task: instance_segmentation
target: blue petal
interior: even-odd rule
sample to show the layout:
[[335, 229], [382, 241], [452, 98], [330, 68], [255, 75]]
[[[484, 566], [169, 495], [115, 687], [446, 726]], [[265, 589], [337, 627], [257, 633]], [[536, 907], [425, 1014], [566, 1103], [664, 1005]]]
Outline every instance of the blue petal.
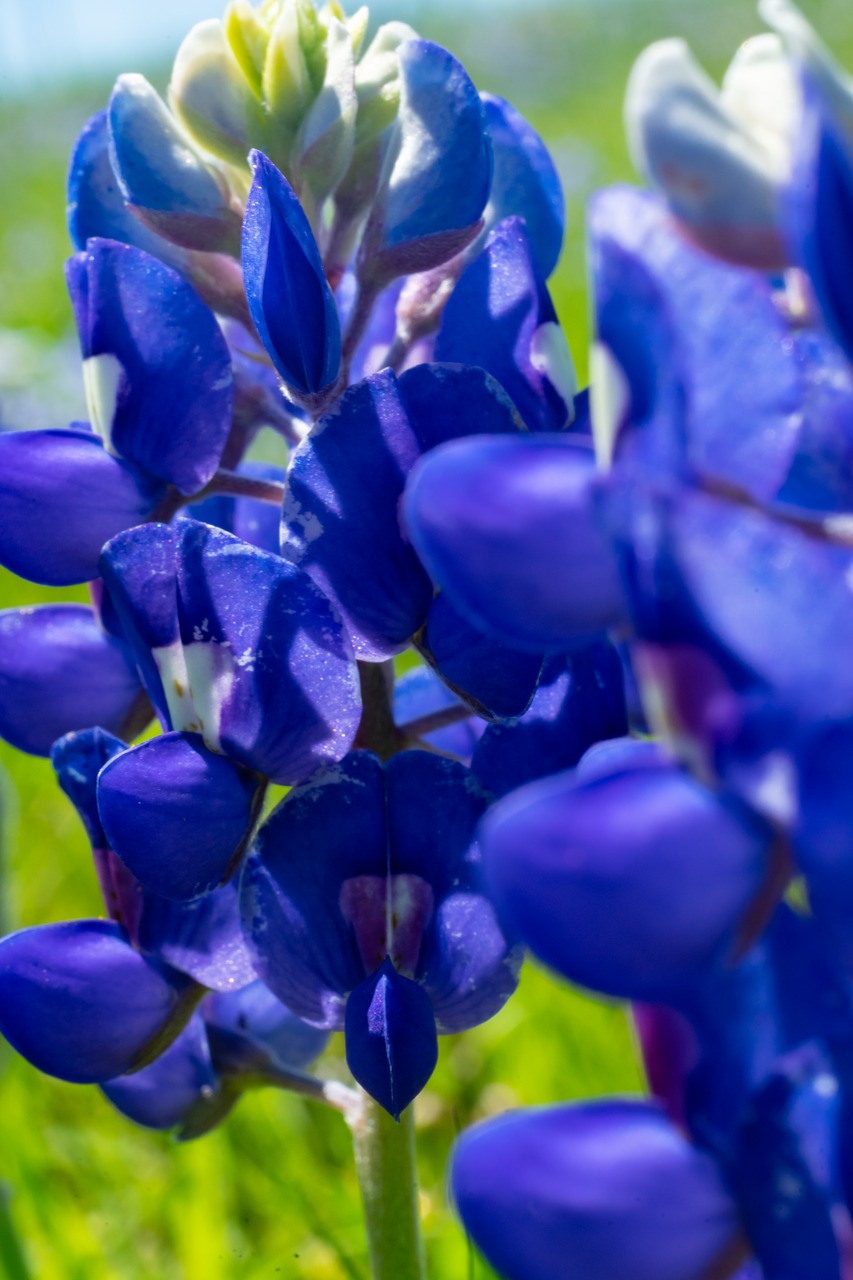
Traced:
[[203, 1012], [216, 1059], [225, 1054], [231, 1069], [240, 1053], [235, 1041], [248, 1042], [247, 1057], [260, 1052], [270, 1056], [276, 1066], [294, 1071], [307, 1069], [324, 1050], [329, 1040], [328, 1032], [311, 1026], [281, 1003], [261, 981], [255, 981], [238, 992], [212, 995], [205, 1002]]
[[110, 845], [143, 885], [164, 897], [177, 900], [192, 899], [215, 888], [232, 868], [232, 861], [247, 830], [258, 779], [224, 758], [207, 750], [198, 734], [171, 733], [146, 741], [109, 761], [98, 778], [98, 804], [100, 817]]
[[337, 376], [341, 358], [340, 328], [334, 299], [325, 277], [321, 257], [307, 218], [290, 184], [266, 156], [255, 150], [250, 157], [254, 175], [243, 226], [243, 270], [250, 312], [262, 341], [286, 384], [304, 395], [319, 392], [331, 384]]
[[522, 954], [499, 926], [493, 908], [483, 889], [479, 850], [474, 841], [475, 828], [486, 807], [487, 798], [463, 765], [425, 751], [405, 751], [393, 757], [386, 766], [388, 819], [390, 843], [389, 871], [393, 874], [406, 873], [420, 877], [431, 889], [434, 912], [425, 924], [415, 976], [430, 997], [439, 1033], [457, 1033], [487, 1020], [500, 1010], [517, 986]]
[[[496, 433], [516, 432], [513, 410], [497, 383], [481, 370], [422, 365], [397, 379], [389, 370], [373, 376], [349, 390], [294, 454], [287, 481], [283, 512], [282, 551], [311, 575], [340, 611], [359, 656], [374, 660], [399, 652], [425, 620], [433, 594], [429, 580], [400, 526], [399, 504], [407, 476], [422, 453], [454, 435], [477, 431]], [[460, 417], [459, 404], [466, 405], [465, 417]]]
[[546, 279], [556, 267], [562, 246], [565, 221], [565, 203], [560, 178], [545, 144], [529, 123], [508, 101], [485, 92], [481, 96], [493, 145], [494, 169], [489, 204], [486, 213], [487, 225], [492, 225], [509, 216], [521, 216], [525, 220], [540, 271]]
[[692, 983], [735, 953], [743, 924], [769, 879], [772, 829], [743, 807], [707, 791], [673, 766], [664, 765], [624, 770], [580, 782], [566, 774], [531, 784], [501, 801], [487, 814], [480, 832], [487, 879], [499, 915], [541, 959], [575, 982], [609, 995], [652, 1002], [681, 1002]]
[[144, 894], [138, 926], [137, 945], [143, 953], [158, 957], [175, 969], [213, 991], [234, 992], [252, 983], [256, 976], [241, 926], [236, 884], [229, 883], [192, 902], [174, 902], [151, 893]]
[[429, 997], [418, 984], [398, 973], [387, 958], [379, 970], [361, 982], [350, 994], [346, 1009], [345, 1037], [347, 1064], [358, 1083], [396, 1120], [426, 1085], [437, 1064], [438, 1052], [435, 1022]]
[[712, 1274], [728, 1256], [734, 1268], [740, 1229], [735, 1205], [711, 1157], [693, 1148], [657, 1108], [641, 1102], [617, 1101], [516, 1112], [474, 1127], [457, 1142], [452, 1169], [452, 1192], [465, 1227], [495, 1269], [509, 1280], [550, 1280], [562, 1274], [576, 1280], [683, 1280]]
[[185, 1029], [159, 1058], [141, 1071], [105, 1082], [101, 1087], [105, 1095], [120, 1112], [139, 1125], [156, 1130], [167, 1130], [176, 1127], [199, 1100], [209, 1096], [216, 1090], [218, 1082], [211, 1061], [204, 1023], [200, 1015], [195, 1014]]
[[546, 665], [542, 680], [529, 708], [516, 724], [488, 726], [477, 746], [472, 761], [472, 771], [495, 796], [499, 797], [528, 782], [575, 766], [586, 750], [603, 739], [618, 738], [627, 732], [627, 725], [621, 664], [617, 653], [608, 643], [581, 650], [567, 660], [556, 659]]
[[35, 927], [12, 934], [0, 941], [0, 1031], [16, 1050], [41, 1071], [75, 1083], [99, 1083], [130, 1070], [151, 1040], [167, 1025], [175, 1011], [179, 989], [155, 966], [136, 953], [118, 925], [100, 920], [83, 920]]
[[80, 133], [71, 156], [67, 188], [67, 215], [69, 235], [76, 251], [84, 250], [88, 240], [96, 237], [119, 241], [142, 249], [179, 270], [185, 265], [186, 253], [148, 229], [127, 207], [110, 159], [107, 114], [105, 109], [93, 116]]
[[112, 733], [119, 733], [143, 693], [126, 647], [102, 630], [91, 609], [81, 605], [61, 604], [0, 612], [0, 735], [21, 750], [46, 757], [56, 739], [72, 731], [100, 725]]
[[539, 431], [557, 431], [565, 427], [572, 413], [577, 384], [573, 363], [546, 286], [533, 255], [532, 242], [521, 218], [510, 218], [499, 223], [488, 238], [481, 253], [465, 268], [444, 309], [435, 348], [435, 360], [479, 366], [492, 374], [508, 393], [529, 429]]
[[89, 385], [97, 390], [99, 423], [95, 422], [117, 453], [153, 476], [175, 485], [185, 495], [197, 493], [211, 478], [217, 468], [231, 427], [233, 394], [230, 353], [215, 317], [191, 286], [174, 271], [141, 250], [111, 241], [89, 240], [86, 251], [69, 260], [67, 274]]
[[343, 882], [358, 875], [386, 875], [388, 854], [384, 775], [379, 759], [367, 752], [353, 752], [337, 765], [291, 792], [263, 824], [242, 876], [241, 904], [244, 926], [252, 944], [256, 969], [263, 982], [293, 1011], [319, 1027], [341, 1029], [345, 997], [364, 977], [364, 969], [351, 925], [341, 912], [340, 893]]
[[[464, 706], [430, 667], [424, 665], [409, 670], [396, 681], [394, 697], [394, 720], [400, 726], [431, 713], [455, 706]], [[422, 736], [428, 743], [467, 762], [486, 726], [478, 717], [471, 715], [458, 722]]]
[[126, 74], [118, 77], [110, 99], [108, 113], [111, 149], [109, 153], [127, 205], [142, 211], [145, 223], [170, 240], [192, 249], [227, 253], [239, 245], [241, 219], [231, 205], [225, 182], [201, 157], [152, 86], [142, 75]]
[[98, 576], [98, 555], [104, 544], [118, 532], [147, 521], [165, 492], [164, 486], [141, 473], [136, 468], [106, 452], [98, 438], [88, 431], [53, 430], [0, 434], [0, 500], [5, 514], [0, 532], [0, 564], [29, 580], [56, 587], [85, 582]]
[[417, 640], [418, 647], [447, 682], [477, 713], [489, 719], [518, 717], [526, 711], [535, 692], [542, 665], [542, 655], [524, 652], [502, 645], [476, 627], [456, 610], [444, 594], [438, 594], [430, 607], [424, 630]]
[[60, 787], [75, 807], [83, 823], [93, 849], [107, 849], [107, 839], [101, 823], [97, 805], [97, 780], [99, 772], [110, 759], [127, 749], [127, 743], [98, 727], [68, 734], [53, 743], [50, 758]]
[[484, 110], [475, 88], [461, 64], [444, 49], [423, 39], [403, 43], [398, 53], [401, 75], [401, 99], [389, 173], [375, 203], [362, 250], [374, 275], [383, 280], [437, 266], [462, 249], [471, 240], [488, 199], [492, 175], [492, 150]]
[[506, 644], [534, 652], [567, 650], [579, 641], [595, 638], [623, 615], [625, 609], [615, 556], [598, 524], [593, 502], [598, 476], [589, 451], [569, 437], [534, 437], [502, 440], [479, 439], [454, 441], [421, 462], [409, 481], [403, 510], [412, 539], [432, 576], [460, 612]]

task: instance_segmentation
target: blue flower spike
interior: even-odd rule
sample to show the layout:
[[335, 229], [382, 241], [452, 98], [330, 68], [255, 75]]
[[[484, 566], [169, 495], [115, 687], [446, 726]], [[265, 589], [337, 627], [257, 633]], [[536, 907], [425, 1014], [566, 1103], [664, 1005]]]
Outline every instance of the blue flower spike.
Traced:
[[407, 750], [383, 766], [373, 754], [355, 751], [336, 768], [293, 791], [261, 828], [241, 882], [244, 924], [252, 940], [258, 974], [283, 1002], [316, 1026], [345, 1030], [348, 1062], [359, 1083], [396, 1118], [425, 1084], [435, 1065], [436, 1033], [452, 1033], [486, 1020], [499, 1010], [516, 985], [519, 955], [502, 933], [479, 883], [479, 854], [471, 838], [487, 799], [462, 765], [425, 752]]
[[492, 149], [484, 109], [475, 88], [461, 64], [440, 46], [422, 39], [405, 42], [398, 51], [401, 80], [400, 109], [386, 157], [382, 182], [360, 250], [359, 275], [377, 289], [398, 276], [437, 267], [464, 249], [480, 232], [492, 182]]
[[223, 175], [207, 162], [182, 130], [152, 85], [140, 74], [124, 74], [115, 83], [108, 109], [111, 160], [127, 205], [155, 233], [183, 247], [195, 250], [230, 253], [239, 257], [241, 214], [235, 206]]
[[292, 187], [271, 161], [256, 150], [249, 156], [254, 175], [243, 224], [242, 259], [246, 291], [251, 315], [263, 343], [286, 387], [297, 396], [314, 397], [328, 391], [337, 378], [341, 360], [341, 338], [337, 309], [324, 272], [321, 256], [306, 216]]

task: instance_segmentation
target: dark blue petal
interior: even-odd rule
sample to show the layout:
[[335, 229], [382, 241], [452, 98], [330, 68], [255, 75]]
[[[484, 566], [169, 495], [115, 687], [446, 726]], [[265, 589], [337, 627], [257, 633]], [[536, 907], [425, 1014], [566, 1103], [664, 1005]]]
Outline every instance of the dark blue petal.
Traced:
[[105, 109], [93, 116], [80, 133], [71, 156], [67, 188], [67, 217], [69, 234], [74, 248], [79, 251], [85, 250], [88, 239], [97, 237], [123, 242], [140, 248], [179, 270], [184, 266], [186, 253], [146, 228], [127, 207], [110, 159], [107, 114]]
[[247, 1059], [258, 1052], [271, 1056], [273, 1062], [281, 1068], [298, 1071], [306, 1068], [324, 1051], [329, 1039], [328, 1032], [311, 1026], [281, 1003], [261, 981], [255, 981], [238, 992], [212, 995], [205, 1001], [203, 1012], [216, 1059], [225, 1058], [232, 1069], [240, 1052], [234, 1041], [248, 1042]]
[[277, 782], [288, 785], [304, 780], [318, 768], [343, 756], [351, 745], [360, 720], [361, 700], [356, 667], [340, 623], [329, 601], [300, 568], [254, 548], [225, 533], [194, 521], [182, 521], [178, 527], [181, 543], [178, 565], [180, 631], [191, 697], [208, 745]]
[[340, 366], [341, 352], [340, 328], [334, 298], [326, 280], [320, 254], [307, 218], [290, 184], [267, 157], [256, 151], [250, 155], [254, 176], [244, 219], [242, 259], [246, 293], [252, 318], [265, 346], [286, 384], [304, 395], [319, 392], [335, 380]]
[[232, 868], [232, 861], [247, 830], [258, 779], [221, 756], [207, 750], [198, 734], [170, 733], [145, 742], [110, 760], [98, 777], [98, 804], [100, 817], [110, 845], [143, 885], [164, 897], [177, 900], [192, 899], [215, 888]]
[[124, 74], [117, 79], [109, 104], [110, 157], [123, 194], [130, 208], [140, 210], [145, 224], [175, 243], [194, 249], [218, 252], [238, 251], [241, 219], [232, 206], [224, 179], [202, 159], [150, 83], [140, 74]]
[[83, 605], [61, 604], [0, 612], [0, 734], [20, 750], [47, 756], [56, 739], [72, 731], [100, 725], [112, 733], [119, 733], [142, 693], [137, 674], [124, 646], [101, 629], [92, 610]]
[[513, 410], [497, 383], [481, 370], [422, 365], [397, 379], [389, 370], [373, 376], [349, 390], [294, 454], [287, 481], [283, 512], [283, 552], [311, 575], [340, 611], [359, 656], [377, 660], [401, 651], [425, 620], [434, 590], [400, 526], [399, 505], [407, 476], [421, 454], [452, 436], [477, 431], [496, 433], [517, 430]]
[[544, 961], [575, 982], [606, 994], [651, 1002], [672, 1003], [683, 1000], [692, 983], [716, 965], [730, 959], [740, 940], [740, 929], [770, 876], [771, 828], [742, 807], [707, 791], [673, 766], [634, 768], [578, 782], [570, 773], [534, 783], [505, 798], [486, 815], [480, 833], [488, 884], [500, 918]]
[[357, 1082], [396, 1120], [426, 1085], [437, 1064], [438, 1052], [436, 1028], [431, 1003], [425, 991], [416, 983], [398, 973], [387, 958], [379, 970], [361, 982], [350, 994], [346, 1008], [345, 1036], [347, 1063]]
[[[426, 715], [451, 707], [464, 706], [431, 668], [425, 665], [411, 669], [396, 681], [394, 697], [394, 720], [400, 726]], [[458, 722], [422, 736], [426, 742], [467, 762], [486, 726], [482, 720], [472, 714]]]
[[84, 370], [95, 427], [121, 456], [188, 495], [201, 490], [217, 469], [231, 426], [233, 396], [230, 352], [214, 315], [184, 279], [144, 251], [112, 241], [90, 240], [86, 250], [68, 261], [67, 276], [84, 359]]
[[851, 827], [851, 767], [853, 763], [853, 736], [849, 722], [817, 729], [812, 733], [799, 761], [799, 815], [795, 831], [795, 848], [798, 865], [807, 880], [810, 904], [838, 963], [846, 975], [853, 975], [853, 928], [851, 924], [853, 905], [853, 831]]
[[575, 1280], [684, 1280], [717, 1274], [715, 1268], [728, 1257], [734, 1270], [739, 1229], [736, 1207], [711, 1157], [693, 1148], [655, 1106], [637, 1102], [617, 1101], [517, 1112], [472, 1128], [457, 1142], [452, 1169], [452, 1192], [466, 1229], [497, 1271], [508, 1280], [548, 1280], [564, 1275]]
[[488, 726], [477, 746], [472, 761], [472, 771], [495, 796], [499, 797], [531, 780], [574, 767], [588, 748], [604, 739], [618, 738], [627, 731], [621, 662], [614, 648], [606, 643], [578, 651], [567, 660], [554, 660], [546, 665], [539, 687], [529, 708], [516, 724]]
[[68, 734], [53, 743], [50, 756], [60, 787], [75, 807], [83, 823], [93, 849], [107, 849], [107, 839], [101, 823], [97, 805], [97, 780], [99, 772], [110, 759], [127, 749], [127, 743], [100, 728], [95, 728]]
[[364, 968], [352, 927], [341, 910], [341, 888], [345, 880], [362, 875], [386, 876], [388, 853], [384, 774], [379, 760], [367, 752], [353, 752], [337, 765], [292, 791], [262, 825], [241, 880], [241, 904], [244, 926], [253, 946], [255, 966], [261, 979], [291, 1010], [318, 1026], [341, 1029], [345, 996], [364, 978]]
[[217, 1078], [213, 1068], [203, 1019], [196, 1013], [187, 1026], [163, 1054], [150, 1065], [131, 1075], [120, 1076], [103, 1084], [101, 1088], [108, 1099], [120, 1112], [139, 1125], [156, 1130], [169, 1130], [180, 1124], [190, 1109], [201, 1099], [210, 1096], [217, 1088]]
[[435, 348], [436, 361], [457, 362], [484, 368], [503, 386], [531, 431], [557, 431], [568, 425], [578, 384], [571, 356], [544, 281], [534, 257], [532, 243], [522, 219], [512, 218], [501, 221], [488, 238], [483, 250], [463, 272], [444, 309]]
[[0, 497], [5, 515], [0, 530], [0, 564], [29, 580], [56, 587], [85, 582], [98, 576], [98, 556], [105, 542], [121, 531], [148, 519], [165, 492], [164, 486], [139, 472], [136, 468], [106, 452], [100, 440], [89, 432], [70, 430], [33, 431], [0, 435]]
[[419, 464], [408, 485], [404, 506], [406, 522], [415, 546], [435, 580], [460, 612], [507, 644], [534, 652], [567, 650], [579, 641], [593, 638], [623, 615], [624, 605], [615, 556], [598, 524], [593, 500], [598, 476], [590, 453], [569, 437], [455, 440]]
[[232, 882], [208, 893], [193, 902], [174, 902], [151, 893], [144, 893], [137, 929], [137, 945], [142, 952], [160, 958], [178, 971], [189, 975], [202, 985], [214, 991], [233, 992], [253, 982], [256, 976], [242, 931], [236, 885]]
[[380, 280], [433, 267], [453, 256], [469, 242], [486, 205], [492, 177], [492, 153], [485, 113], [475, 88], [461, 64], [444, 49], [423, 39], [404, 43], [398, 53], [401, 75], [401, 99], [389, 171], [377, 198], [363, 247], [370, 268]]
[[96, 919], [34, 927], [9, 935], [0, 942], [0, 1031], [16, 1050], [41, 1071], [75, 1083], [99, 1083], [130, 1070], [151, 1040], [167, 1025], [176, 1008], [179, 988], [168, 981], [159, 968], [147, 961], [131, 947], [123, 930], [114, 924]]
[[560, 178], [544, 142], [522, 115], [506, 100], [491, 94], [481, 94], [493, 147], [494, 171], [489, 202], [486, 212], [487, 226], [510, 216], [521, 216], [525, 220], [540, 271], [546, 279], [556, 267], [562, 245], [565, 220], [565, 204]]
[[403, 751], [386, 764], [387, 800], [390, 846], [389, 871], [419, 877], [430, 888], [433, 911], [424, 924], [419, 956], [413, 973], [431, 999], [439, 1032], [455, 1033], [485, 1021], [499, 1011], [516, 988], [522, 956], [498, 925], [493, 907], [483, 890], [479, 850], [473, 841], [477, 824], [485, 810], [487, 798], [463, 765], [424, 751]]
[[434, 599], [427, 616], [425, 628], [417, 640], [418, 647], [449, 685], [479, 714], [489, 719], [518, 717], [526, 711], [535, 692], [543, 660], [541, 654], [532, 654], [507, 647], [475, 626], [441, 593]]

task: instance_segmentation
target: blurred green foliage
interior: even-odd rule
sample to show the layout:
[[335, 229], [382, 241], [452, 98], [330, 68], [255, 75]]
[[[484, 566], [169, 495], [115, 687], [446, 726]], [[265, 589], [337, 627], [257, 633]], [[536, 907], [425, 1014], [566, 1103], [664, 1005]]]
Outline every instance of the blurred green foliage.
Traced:
[[[98, 1090], [47, 1080], [2, 1046], [0, 1057], [0, 1276], [13, 1280], [264, 1280], [278, 1276], [322, 1280], [367, 1279], [366, 1256], [346, 1129], [339, 1116], [292, 1097], [262, 1092], [245, 1099], [217, 1132], [186, 1147], [134, 1127], [112, 1111]], [[718, 75], [739, 41], [760, 28], [749, 0], [580, 4], [542, 9], [525, 0], [516, 17], [502, 11], [466, 21], [463, 4], [453, 19], [402, 0], [397, 14], [459, 54], [481, 87], [510, 98], [530, 118], [552, 147], [568, 191], [569, 231], [564, 258], [553, 281], [555, 299], [583, 376], [588, 338], [583, 232], [583, 203], [593, 187], [632, 177], [622, 132], [622, 90], [633, 58], [649, 40], [670, 34], [685, 35], [710, 71]], [[445, 1164], [455, 1133], [478, 1118], [518, 1104], [538, 1104], [642, 1087], [625, 1016], [620, 1009], [582, 996], [528, 965], [517, 996], [486, 1027], [442, 1041], [439, 1070], [417, 1105], [423, 1219], [433, 1280], [485, 1280], [489, 1270], [472, 1256], [445, 1203]], [[84, 120], [104, 102], [109, 84], [86, 84], [37, 101], [0, 101], [0, 415], [4, 412], [2, 388], [27, 372], [50, 379], [55, 342], [68, 338], [71, 318], [60, 271], [68, 249], [64, 225], [64, 176], [69, 146]], [[4, 844], [0, 896], [3, 930], [102, 911], [85, 839], [71, 807], [56, 789], [49, 765], [0, 747], [0, 759], [7, 773], [2, 794]], [[849, 66], [853, 66], [853, 37], [848, 0], [815, 0], [803, 6]], [[2, 606], [84, 595], [46, 591], [0, 575]], [[337, 1039], [321, 1070], [331, 1076], [345, 1071]]]

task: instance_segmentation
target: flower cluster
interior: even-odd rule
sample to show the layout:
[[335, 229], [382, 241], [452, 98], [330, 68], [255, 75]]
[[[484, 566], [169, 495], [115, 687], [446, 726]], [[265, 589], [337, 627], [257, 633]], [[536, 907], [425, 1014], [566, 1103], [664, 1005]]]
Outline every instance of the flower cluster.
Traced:
[[[573, 766], [593, 743], [628, 731], [621, 659], [601, 627], [556, 649], [495, 641], [437, 590], [399, 515], [408, 477], [426, 455], [454, 439], [488, 433], [511, 445], [532, 434], [571, 434], [585, 451], [589, 417], [545, 282], [560, 254], [564, 212], [559, 180], [542, 141], [507, 101], [479, 94], [458, 61], [399, 22], [383, 25], [365, 45], [366, 10], [347, 20], [334, 1], [318, 11], [310, 0], [233, 0], [222, 19], [194, 27], [176, 56], [167, 105], [141, 75], [120, 76], [106, 109], [85, 126], [70, 161], [68, 284], [80, 338], [89, 421], [65, 429], [0, 435], [0, 564], [47, 587], [89, 583], [91, 606], [48, 604], [0, 614], [0, 734], [21, 750], [51, 757], [59, 782], [85, 821], [108, 918], [33, 927], [0, 940], [0, 1032], [38, 1068], [70, 1081], [98, 1083], [121, 1110], [140, 1122], [194, 1137], [219, 1121], [244, 1089], [263, 1083], [298, 1089], [352, 1111], [358, 1100], [350, 1089], [302, 1074], [333, 1031], [343, 1031], [351, 1075], [394, 1118], [399, 1118], [434, 1071], [438, 1034], [459, 1032], [494, 1015], [516, 988], [522, 949], [484, 891], [476, 826], [494, 800], [522, 783]], [[246, 458], [259, 432], [273, 430], [290, 448], [286, 469]], [[393, 658], [413, 646], [426, 661], [394, 684]]]

